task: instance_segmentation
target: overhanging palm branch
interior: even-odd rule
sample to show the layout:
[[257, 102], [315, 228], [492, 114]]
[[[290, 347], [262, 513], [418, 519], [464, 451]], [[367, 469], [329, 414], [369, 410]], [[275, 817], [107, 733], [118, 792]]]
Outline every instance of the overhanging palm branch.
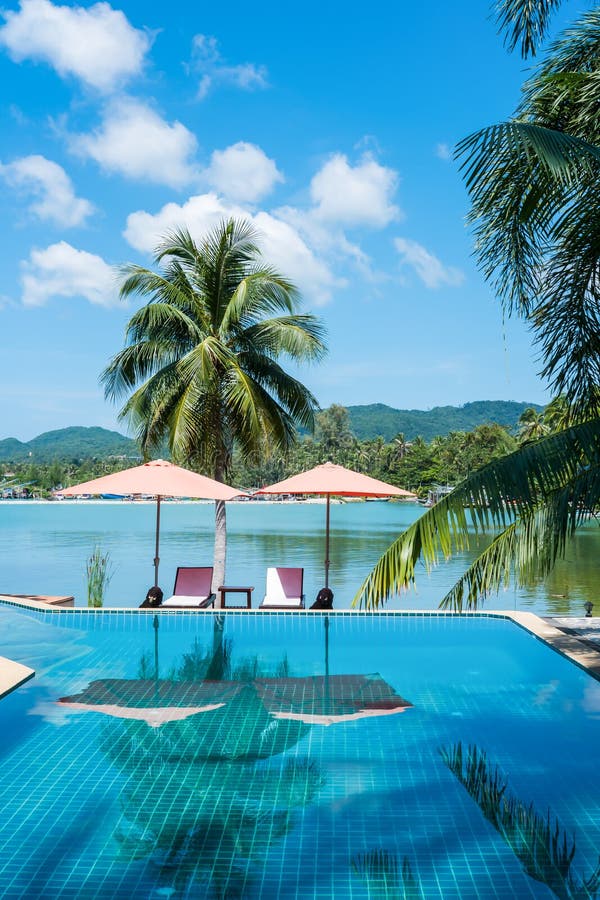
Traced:
[[600, 419], [595, 419], [521, 447], [513, 453], [492, 462], [469, 477], [450, 494], [426, 512], [387, 549], [360, 588], [353, 605], [374, 609], [415, 583], [417, 566], [421, 558], [428, 569], [440, 561], [468, 548], [473, 531], [496, 533], [496, 538], [442, 601], [446, 607], [475, 609], [490, 592], [507, 582], [513, 565], [517, 579], [524, 581], [546, 573], [564, 549], [566, 540], [600, 500]]
[[463, 140], [457, 149], [472, 202], [470, 219], [475, 231], [477, 260], [486, 278], [491, 281], [506, 310], [529, 319], [541, 352], [542, 372], [556, 394], [564, 394], [577, 415], [599, 413], [596, 387], [600, 379], [600, 324], [597, 311], [600, 299], [600, 219], [597, 202], [600, 179], [600, 125], [597, 114], [600, 97], [600, 9], [587, 13], [551, 47], [545, 63], [525, 86], [523, 100], [514, 120], [487, 128]]
[[512, 574], [520, 585], [531, 584], [549, 574], [558, 558], [564, 555], [567, 543], [579, 526], [586, 521], [600, 500], [600, 468], [595, 466], [581, 469], [572, 481], [553, 492], [525, 514], [518, 516], [477, 558], [441, 601], [440, 608], [461, 612], [465, 609], [472, 610], [479, 608], [487, 597], [509, 585]]
[[[600, 185], [600, 124], [597, 114], [600, 91], [600, 8], [587, 13], [551, 47], [545, 63], [525, 86], [523, 100], [513, 121], [487, 128], [461, 141], [457, 150], [472, 203], [470, 219], [475, 231], [477, 261], [486, 278], [490, 280], [508, 314], [517, 313], [529, 322], [541, 352], [542, 374], [569, 410], [569, 420], [586, 422], [531, 444], [475, 473], [398, 538], [381, 558], [360, 589], [353, 603], [373, 608], [415, 582], [415, 567], [422, 557], [426, 567], [468, 546], [470, 529], [493, 531], [494, 540], [442, 602], [453, 609], [474, 608], [493, 590], [505, 583], [513, 570], [520, 581], [546, 573], [585, 514], [600, 502], [597, 479], [600, 401], [600, 218], [597, 201]], [[499, 21], [512, 47], [522, 40], [523, 53], [534, 52], [537, 41], [543, 37], [556, 0], [529, 3], [522, 0], [500, 0]]]
[[519, 45], [523, 58], [534, 54], [547, 33], [552, 13], [560, 6], [562, 0], [515, 0], [499, 0], [496, 7], [496, 20], [500, 30], [505, 36], [505, 43], [511, 52]]

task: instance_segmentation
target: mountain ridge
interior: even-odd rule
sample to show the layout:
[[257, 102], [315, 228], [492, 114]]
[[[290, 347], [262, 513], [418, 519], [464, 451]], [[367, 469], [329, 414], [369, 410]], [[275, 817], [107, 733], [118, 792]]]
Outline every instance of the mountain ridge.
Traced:
[[469, 431], [477, 426], [493, 422], [513, 429], [517, 425], [519, 417], [526, 408], [533, 408], [540, 412], [545, 408], [538, 404], [514, 401], [484, 401], [471, 401], [461, 406], [438, 406], [428, 410], [398, 409], [382, 404], [373, 404], [347, 407], [349, 414], [351, 431], [361, 440], [382, 436], [387, 441], [391, 440], [399, 433], [403, 433], [406, 440], [412, 440], [419, 435], [428, 441], [437, 436], [443, 436], [452, 431]]
[[[359, 440], [373, 439], [379, 436], [390, 442], [398, 433], [403, 433], [406, 440], [412, 440], [419, 435], [429, 442], [433, 437], [446, 435], [451, 431], [468, 431], [479, 425], [494, 422], [514, 429], [523, 410], [531, 406], [540, 412], [544, 408], [536, 404], [512, 401], [474, 401], [458, 407], [442, 406], [427, 410], [401, 410], [380, 403], [347, 407], [352, 431]], [[79, 460], [92, 457], [124, 456], [139, 460], [140, 454], [136, 442], [121, 433], [100, 427], [72, 426], [45, 432], [26, 442], [10, 437], [0, 440], [0, 462], [49, 462], [68, 459]]]
[[93, 457], [126, 456], [141, 457], [135, 441], [117, 432], [97, 426], [70, 426], [70, 427], [44, 432], [26, 443], [11, 437], [0, 440], [0, 462], [21, 462], [29, 460], [33, 462], [50, 462], [60, 459], [79, 459]]

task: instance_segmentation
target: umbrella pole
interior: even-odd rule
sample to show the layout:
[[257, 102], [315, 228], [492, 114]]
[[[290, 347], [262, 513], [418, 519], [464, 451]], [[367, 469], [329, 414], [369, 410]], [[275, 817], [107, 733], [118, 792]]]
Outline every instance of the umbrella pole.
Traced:
[[159, 620], [156, 614], [153, 621], [154, 635], [154, 665], [155, 701], [156, 705], [158, 705], [158, 677], [159, 673], [158, 666], [159, 661], [158, 638]]
[[160, 522], [160, 510], [161, 498], [159, 494], [157, 497], [156, 518], [155, 554], [154, 561], [155, 577], [154, 586], [158, 588], [158, 573], [160, 560], [159, 555], [159, 544]]
[[330, 494], [327, 494], [326, 509], [326, 524], [325, 547], [325, 587], [329, 588], [329, 571], [330, 561], [329, 556], [330, 534]]

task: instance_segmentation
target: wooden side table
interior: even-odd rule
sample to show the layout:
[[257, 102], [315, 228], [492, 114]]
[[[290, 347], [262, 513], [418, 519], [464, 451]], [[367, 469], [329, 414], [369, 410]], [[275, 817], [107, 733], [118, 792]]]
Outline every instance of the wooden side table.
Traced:
[[[220, 596], [220, 604], [222, 608], [237, 609], [251, 609], [251, 596], [254, 586], [231, 586], [223, 585], [218, 588]], [[246, 594], [246, 606], [227, 606], [225, 601], [227, 593], [233, 593]]]

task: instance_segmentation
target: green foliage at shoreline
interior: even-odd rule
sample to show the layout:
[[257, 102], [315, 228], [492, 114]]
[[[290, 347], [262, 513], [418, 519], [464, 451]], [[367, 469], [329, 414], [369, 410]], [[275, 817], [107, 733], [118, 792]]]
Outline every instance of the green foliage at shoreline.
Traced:
[[[273, 455], [254, 464], [249, 462], [239, 450], [235, 452], [228, 478], [230, 483], [250, 490], [274, 482], [328, 460], [425, 495], [429, 486], [435, 483], [453, 483], [463, 479], [469, 472], [516, 448], [516, 441], [505, 428], [495, 424], [479, 426], [470, 432], [454, 432], [444, 437], [438, 437], [429, 442], [419, 438], [411, 442], [398, 433], [392, 441], [386, 442], [381, 438], [359, 441], [350, 430], [348, 411], [344, 407], [334, 406], [318, 414], [315, 436], [299, 438], [287, 455]], [[20, 462], [12, 464], [0, 464], [0, 483], [29, 484], [29, 491], [34, 495], [46, 496], [54, 489], [85, 481], [135, 465], [137, 460], [127, 457], [105, 459], [93, 458], [57, 461], [50, 463]]]

